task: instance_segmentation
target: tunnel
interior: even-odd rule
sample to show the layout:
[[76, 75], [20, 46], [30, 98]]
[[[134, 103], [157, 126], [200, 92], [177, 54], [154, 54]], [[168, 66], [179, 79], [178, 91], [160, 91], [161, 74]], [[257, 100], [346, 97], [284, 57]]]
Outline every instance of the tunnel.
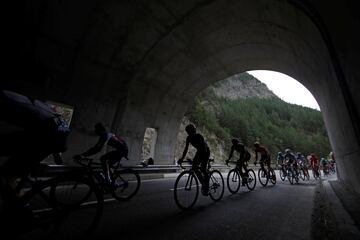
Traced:
[[130, 161], [136, 162], [140, 160], [144, 134], [147, 128], [154, 128], [158, 132], [154, 155], [158, 164], [173, 164], [177, 133], [188, 105], [199, 92], [211, 84], [238, 73], [260, 69], [282, 72], [298, 80], [314, 95], [320, 107], [338, 167], [338, 177], [343, 184], [360, 194], [360, 144], [359, 117], [360, 107], [358, 58], [360, 37], [354, 27], [360, 23], [356, 10], [356, 1], [331, 1], [317, 0], [311, 1], [289, 0], [208, 0], [164, 1], [160, 0], [110, 1], [81, 0], [77, 1], [55, 1], [35, 0], [8, 7], [11, 14], [7, 31], [10, 52], [6, 60], [6, 78], [1, 82], [2, 87], [35, 97], [66, 104], [74, 108], [69, 141], [69, 149], [64, 156], [69, 158], [93, 142], [94, 138], [89, 134], [95, 122], [102, 121], [129, 141]]

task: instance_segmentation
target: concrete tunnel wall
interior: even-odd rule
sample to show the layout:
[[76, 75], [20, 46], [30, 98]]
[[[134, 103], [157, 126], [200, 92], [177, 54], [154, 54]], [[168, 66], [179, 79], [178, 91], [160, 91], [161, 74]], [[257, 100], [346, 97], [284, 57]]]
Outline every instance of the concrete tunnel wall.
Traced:
[[340, 180], [360, 193], [359, 132], [358, 118], [360, 110], [358, 58], [359, 54], [359, 37], [352, 27], [360, 22], [354, 10], [355, 1], [311, 1], [311, 6], [307, 1], [241, 0], [209, 0], [204, 1], [136, 1], [64, 1], [60, 2], [28, 1], [23, 11], [18, 11], [25, 22], [13, 19], [18, 25], [14, 31], [14, 55], [20, 55], [22, 60], [9, 56], [10, 70], [20, 68], [31, 70], [29, 75], [19, 71], [3, 83], [4, 87], [31, 95], [65, 103], [76, 107], [69, 142], [70, 148], [65, 157], [82, 151], [91, 145], [95, 140], [90, 133], [95, 122], [102, 121], [121, 134], [129, 141], [131, 163], [140, 161], [142, 143], [146, 126], [158, 129], [155, 162], [173, 164], [176, 138], [180, 123], [189, 102], [203, 89], [215, 82], [240, 72], [259, 69], [264, 69], [282, 72], [295, 78], [308, 88], [318, 101], [338, 164]]

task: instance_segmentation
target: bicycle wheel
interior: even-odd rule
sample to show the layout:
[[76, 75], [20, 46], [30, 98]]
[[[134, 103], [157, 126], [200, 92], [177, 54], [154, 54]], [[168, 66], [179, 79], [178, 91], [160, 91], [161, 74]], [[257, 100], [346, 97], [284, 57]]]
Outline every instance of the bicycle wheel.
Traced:
[[186, 210], [192, 208], [196, 202], [199, 194], [199, 185], [198, 180], [193, 171], [183, 171], [177, 178], [175, 182], [174, 189], [174, 198], [176, 203], [178, 207], [184, 210]]
[[260, 184], [264, 187], [268, 184], [269, 178], [267, 176], [266, 170], [265, 172], [264, 169], [260, 168], [258, 171], [258, 176]]
[[281, 180], [284, 181], [285, 181], [286, 177], [286, 173], [284, 169], [281, 168], [279, 171], [280, 177]]
[[219, 201], [223, 197], [224, 191], [224, 180], [222, 174], [217, 170], [212, 170], [209, 177], [209, 192], [210, 198], [214, 201]]
[[294, 178], [297, 184], [299, 181], [299, 172], [296, 170], [293, 176], [294, 176]]
[[239, 191], [241, 180], [239, 172], [235, 169], [231, 169], [233, 170], [230, 170], [227, 176], [227, 186], [229, 191], [233, 194], [237, 193]]
[[287, 176], [289, 181], [291, 185], [293, 185], [294, 177], [293, 176], [293, 172], [289, 170], [288, 169]]
[[67, 208], [77, 208], [82, 204], [89, 200], [91, 201], [94, 199], [90, 199], [93, 193], [95, 187], [93, 182], [90, 182], [90, 179], [79, 176], [64, 175], [57, 178], [57, 180], [52, 183], [50, 190], [49, 195], [51, 199], [55, 203], [60, 207]]
[[[23, 196], [27, 209], [31, 211], [34, 221], [28, 224], [33, 225], [31, 230], [21, 236], [24, 239], [78, 239], [87, 238], [95, 229], [101, 218], [103, 210], [103, 195], [96, 185], [86, 177], [67, 175], [58, 177], [47, 181], [39, 187], [33, 188]], [[83, 202], [85, 194], [88, 202]]]
[[318, 171], [317, 171], [313, 169], [312, 171], [314, 179], [317, 180], [320, 178], [319, 175]]
[[120, 201], [123, 201], [131, 199], [139, 190], [140, 186], [141, 183], [139, 173], [132, 169], [123, 169], [121, 170], [116, 170], [113, 174], [112, 189], [112, 193], [113, 197]]
[[256, 177], [255, 173], [252, 169], [248, 169], [247, 172], [247, 177], [248, 175], [246, 184], [247, 188], [251, 191], [254, 190], [254, 189], [256, 185]]
[[303, 169], [300, 169], [299, 172], [299, 178], [303, 180], [304, 182], [305, 180], [305, 173]]
[[276, 184], [276, 174], [274, 170], [274, 169], [271, 168], [267, 171], [269, 171], [269, 178], [270, 182], [274, 185]]

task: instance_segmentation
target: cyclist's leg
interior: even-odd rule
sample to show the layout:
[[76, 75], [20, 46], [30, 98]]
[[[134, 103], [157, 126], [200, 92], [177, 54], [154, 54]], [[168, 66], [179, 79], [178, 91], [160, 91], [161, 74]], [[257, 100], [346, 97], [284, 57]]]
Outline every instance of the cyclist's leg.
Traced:
[[204, 184], [204, 179], [202, 171], [200, 168], [201, 159], [200, 157], [200, 153], [197, 151], [193, 159], [193, 167], [194, 171], [200, 182], [203, 187]]
[[112, 158], [113, 160], [113, 152], [109, 152], [100, 157], [100, 160], [103, 172], [105, 176], [106, 181], [109, 183], [111, 183], [110, 172], [110, 167], [109, 162]]
[[209, 185], [209, 179], [210, 177], [208, 171], [208, 165], [210, 156], [210, 152], [208, 150], [207, 153], [206, 151], [202, 157], [202, 170], [204, 174], [206, 186], [208, 189]]
[[209, 186], [209, 181], [208, 168], [207, 170], [210, 154], [210, 152], [201, 152], [199, 155], [200, 166], [200, 170], [203, 177], [203, 182], [202, 184], [204, 192], [208, 192]]
[[[243, 163], [245, 162], [239, 159], [237, 162], [237, 167], [239, 170], [240, 175], [242, 180], [242, 185], [244, 186], [246, 182], [246, 178], [245, 174], [247, 170], [245, 164]], [[245, 172], [243, 172], [243, 169], [245, 169]]]

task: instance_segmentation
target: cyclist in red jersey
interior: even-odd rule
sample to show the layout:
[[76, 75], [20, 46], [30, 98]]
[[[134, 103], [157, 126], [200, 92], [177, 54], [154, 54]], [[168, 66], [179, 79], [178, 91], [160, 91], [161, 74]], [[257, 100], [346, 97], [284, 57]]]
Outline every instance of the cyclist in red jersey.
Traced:
[[255, 158], [255, 165], [256, 165], [258, 157], [258, 154], [260, 154], [260, 159], [259, 161], [261, 168], [264, 168], [264, 162], [269, 168], [270, 166], [270, 153], [266, 147], [262, 145], [261, 146], [259, 142], [255, 142], [254, 144]]
[[310, 164], [312, 168], [316, 173], [318, 176], [319, 174], [319, 170], [318, 172], [319, 164], [319, 160], [315, 154], [313, 153], [311, 153], [310, 156]]

